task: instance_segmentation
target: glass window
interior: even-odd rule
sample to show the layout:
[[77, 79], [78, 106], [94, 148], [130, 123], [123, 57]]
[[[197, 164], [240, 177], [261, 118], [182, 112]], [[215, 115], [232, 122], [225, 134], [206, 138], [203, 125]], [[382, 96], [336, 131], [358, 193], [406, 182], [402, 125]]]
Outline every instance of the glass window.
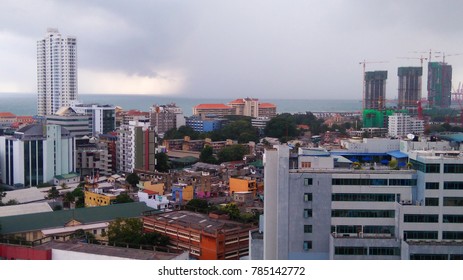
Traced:
[[366, 201], [371, 202], [369, 201], [388, 202], [394, 202], [395, 200], [395, 194], [380, 194], [360, 193], [334, 193], [336, 194], [332, 194], [332, 201]]
[[342, 217], [363, 218], [394, 218], [395, 216], [395, 211], [393, 210], [362, 210], [340, 209], [334, 209], [336, 210], [332, 210], [332, 217]]
[[365, 247], [335, 247], [335, 254], [338, 255], [367, 255], [367, 248]]
[[443, 215], [443, 223], [463, 223], [463, 215]]
[[307, 218], [312, 217], [312, 209], [304, 209], [304, 218]]
[[304, 233], [312, 233], [312, 225], [304, 225]]
[[369, 255], [400, 255], [400, 248], [394, 247], [370, 247], [369, 250]]
[[463, 173], [463, 164], [444, 164], [444, 173]]
[[463, 197], [444, 197], [444, 206], [463, 206]]
[[439, 189], [439, 183], [437, 182], [426, 182], [425, 184], [425, 188], [428, 189]]
[[436, 231], [404, 231], [404, 238], [405, 240], [412, 239], [437, 239], [438, 235], [438, 232]]
[[438, 215], [431, 215], [417, 214], [411, 215], [413, 214], [405, 214], [404, 217], [404, 222], [409, 223], [438, 223]]
[[463, 231], [443, 231], [443, 237], [441, 238], [448, 240], [462, 240], [463, 238]]
[[304, 178], [304, 185], [307, 186], [314, 184], [313, 183], [313, 179], [311, 178]]
[[312, 193], [304, 193], [304, 200], [305, 202], [312, 201]]
[[445, 182], [444, 183], [444, 189], [447, 190], [463, 190], [463, 182], [461, 181], [447, 181]]
[[312, 241], [304, 241], [303, 243], [303, 247], [304, 251], [309, 251], [307, 250], [312, 249]]
[[428, 198], [425, 198], [425, 206], [439, 206], [439, 198], [430, 197], [426, 197]]

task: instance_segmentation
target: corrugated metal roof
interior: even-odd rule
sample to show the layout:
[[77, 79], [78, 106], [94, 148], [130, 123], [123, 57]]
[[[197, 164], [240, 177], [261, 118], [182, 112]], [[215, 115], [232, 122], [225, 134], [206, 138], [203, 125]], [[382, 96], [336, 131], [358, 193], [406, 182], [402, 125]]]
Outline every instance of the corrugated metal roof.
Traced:
[[61, 227], [72, 220], [76, 220], [84, 224], [89, 223], [95, 223], [115, 220], [117, 218], [127, 218], [140, 217], [144, 211], [152, 211], [153, 209], [149, 207], [143, 202], [134, 202], [132, 203], [117, 204], [106, 206], [83, 208], [79, 208], [71, 210], [63, 210], [51, 212], [4, 217], [0, 217], [0, 223], [2, 226], [0, 233], [4, 234], [8, 234], [33, 231]]
[[404, 158], [408, 158], [408, 155], [399, 151], [398, 149], [397, 151], [393, 151], [386, 153], [389, 155], [395, 158], [400, 159]]

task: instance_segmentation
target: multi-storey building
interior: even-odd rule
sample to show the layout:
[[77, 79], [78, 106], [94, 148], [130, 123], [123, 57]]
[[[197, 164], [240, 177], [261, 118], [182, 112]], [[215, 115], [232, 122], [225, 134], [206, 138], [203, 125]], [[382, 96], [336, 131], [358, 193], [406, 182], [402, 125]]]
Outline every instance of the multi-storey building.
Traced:
[[124, 172], [133, 172], [133, 169], [138, 169], [150, 171], [155, 171], [155, 158], [157, 137], [156, 136], [155, 128], [151, 126], [146, 118], [145, 120], [132, 121], [127, 125], [122, 125], [117, 132], [117, 145], [116, 160], [117, 170]]
[[185, 211], [175, 211], [151, 215], [145, 215], [143, 218], [143, 230], [146, 232], [156, 232], [169, 237], [171, 243], [168, 246], [174, 249], [180, 249], [189, 251], [190, 257], [201, 260], [235, 260], [248, 255], [249, 247], [249, 230], [254, 228], [252, 225], [240, 223], [223, 219], [218, 215], [213, 213], [209, 215]]
[[388, 125], [388, 132], [389, 136], [394, 137], [403, 137], [410, 134], [420, 135], [424, 133], [424, 120], [420, 120], [409, 116], [409, 115], [401, 113], [395, 113], [394, 115], [387, 117], [389, 118]]
[[38, 115], [52, 115], [60, 108], [64, 106], [69, 106], [71, 101], [78, 98], [77, 83], [77, 53], [76, 38], [72, 37], [65, 37], [61, 35], [57, 29], [49, 28], [45, 37], [37, 42], [37, 78], [38, 102], [37, 107]]
[[463, 184], [461, 183], [463, 174], [462, 154], [458, 151], [409, 151], [411, 169], [394, 170], [378, 168], [374, 170], [366, 169], [334, 168], [334, 157], [327, 152], [300, 149], [296, 166], [290, 166], [289, 148], [285, 146], [278, 146], [265, 152], [265, 184], [263, 259], [463, 259], [463, 215], [460, 215], [463, 204]]
[[233, 107], [222, 104], [200, 104], [193, 107], [193, 114], [202, 118], [213, 116], [218, 117], [222, 117], [230, 115], [235, 115], [237, 111]]
[[115, 106], [111, 105], [89, 104], [84, 104], [77, 102], [73, 102], [71, 107], [76, 113], [86, 115], [90, 117], [91, 121], [92, 135], [96, 136], [100, 134], [105, 134], [114, 131], [116, 127], [116, 119]]
[[175, 103], [171, 103], [166, 105], [160, 105], [154, 104], [150, 109], [150, 122], [151, 126], [156, 127], [159, 134], [163, 134], [169, 130], [173, 128], [178, 128], [181, 126], [185, 125], [185, 118], [182, 110], [179, 106], [178, 108]]
[[104, 134], [100, 134], [98, 137], [98, 141], [102, 143], [106, 144], [108, 150], [108, 154], [111, 155], [111, 162], [110, 167], [112, 171], [112, 172], [116, 172], [116, 161], [117, 141], [117, 133], [115, 132], [110, 132], [112, 133]]
[[102, 176], [110, 176], [112, 173], [112, 155], [110, 154], [106, 143], [88, 143], [90, 144], [82, 145], [78, 146], [76, 151], [77, 155], [76, 160], [76, 169], [78, 173], [82, 176], [93, 176], [94, 174], [98, 174]]
[[0, 137], [0, 164], [2, 180], [4, 184], [11, 185], [36, 186], [40, 184], [52, 181], [55, 176], [75, 172], [75, 140], [67, 130], [58, 125], [43, 125], [38, 124], [26, 126], [20, 129], [12, 136], [4, 136]]
[[452, 76], [452, 66], [446, 63], [438, 62], [428, 62], [428, 82], [427, 86], [428, 92], [428, 102], [431, 107], [449, 108], [451, 104], [451, 98]]
[[216, 130], [218, 130], [222, 128], [224, 123], [228, 120], [221, 118], [201, 118], [197, 116], [190, 116], [192, 117], [188, 117], [187, 116], [185, 125], [192, 128], [194, 131], [201, 132], [210, 132]]
[[50, 115], [46, 116], [46, 123], [52, 125], [59, 125], [68, 130], [71, 136], [78, 138], [85, 136], [91, 136], [92, 134], [91, 121], [91, 117], [84, 114], [80, 114], [75, 112], [71, 107], [61, 107], [54, 115]]
[[364, 78], [365, 82], [364, 87], [365, 85], [364, 93], [365, 91], [364, 102], [364, 109], [370, 109], [383, 110], [385, 109], [386, 89], [387, 71], [371, 71], [365, 72], [365, 76]]
[[417, 113], [418, 103], [421, 99], [422, 72], [422, 67], [398, 67], [398, 76], [399, 80], [398, 89], [398, 108], [407, 110], [411, 113]]

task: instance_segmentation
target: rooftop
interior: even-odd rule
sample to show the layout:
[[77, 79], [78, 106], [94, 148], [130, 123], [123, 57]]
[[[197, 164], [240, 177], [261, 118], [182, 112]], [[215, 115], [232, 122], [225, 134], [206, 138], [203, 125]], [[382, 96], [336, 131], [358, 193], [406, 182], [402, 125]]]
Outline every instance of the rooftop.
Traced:
[[148, 260], [171, 260], [177, 258], [179, 254], [168, 253], [148, 250], [143, 250], [108, 246], [84, 243], [80, 242], [63, 242], [53, 241], [36, 247], [34, 248], [39, 249], [49, 250], [51, 249], [76, 252], [90, 254], [117, 257], [125, 259]]
[[271, 103], [260, 103], [259, 106], [259, 108], [276, 108], [276, 105], [275, 105]]
[[199, 104], [194, 107], [197, 109], [233, 109], [233, 108], [224, 104]]
[[136, 202], [132, 203], [116, 204], [107, 206], [83, 208], [78, 208], [71, 210], [63, 210], [51, 212], [30, 214], [5, 217], [0, 217], [0, 224], [2, 225], [1, 234], [7, 234], [25, 232], [62, 227], [71, 220], [76, 220], [84, 224], [89, 223], [94, 223], [114, 220], [117, 218], [126, 218], [139, 217], [145, 211], [154, 210], [151, 208], [146, 206], [146, 204], [142, 202]]
[[0, 118], [16, 117], [16, 115], [10, 112], [0, 112]]
[[34, 213], [51, 212], [53, 211], [49, 204], [46, 202], [42, 202], [38, 203], [35, 203], [25, 204], [6, 206], [0, 207], [0, 217], [3, 217], [21, 215], [30, 214]]
[[19, 204], [23, 204], [45, 200], [45, 195], [36, 187], [32, 187], [30, 188], [20, 189], [11, 191], [7, 191], [4, 198], [3, 199], [4, 203], [10, 200], [16, 200]]

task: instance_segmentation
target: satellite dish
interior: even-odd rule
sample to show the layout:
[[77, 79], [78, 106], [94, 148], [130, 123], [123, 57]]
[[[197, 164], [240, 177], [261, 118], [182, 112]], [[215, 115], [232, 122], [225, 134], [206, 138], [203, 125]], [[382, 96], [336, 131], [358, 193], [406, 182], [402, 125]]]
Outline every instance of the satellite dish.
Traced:
[[407, 134], [407, 138], [410, 140], [413, 140], [415, 137], [415, 135], [411, 133], [409, 134]]

